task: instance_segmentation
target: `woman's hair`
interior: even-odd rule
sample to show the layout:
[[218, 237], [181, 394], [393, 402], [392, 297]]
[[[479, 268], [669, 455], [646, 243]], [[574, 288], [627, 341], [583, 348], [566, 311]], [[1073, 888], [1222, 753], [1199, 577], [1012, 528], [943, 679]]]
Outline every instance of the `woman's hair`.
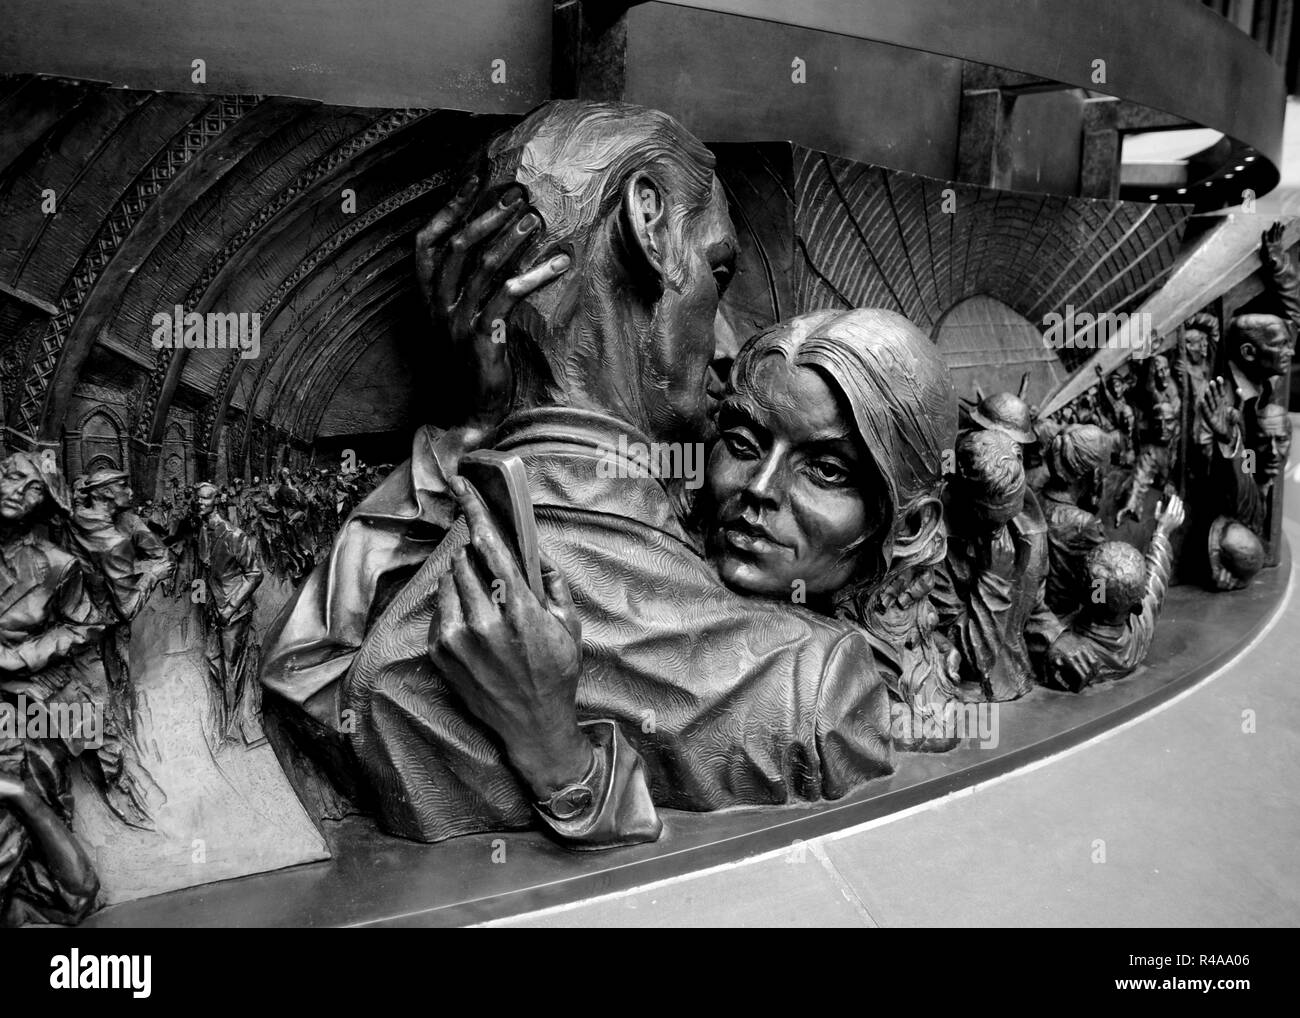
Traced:
[[910, 535], [904, 531], [916, 512], [928, 504], [937, 517], [945, 451], [951, 449], [957, 425], [957, 400], [948, 368], [932, 342], [904, 316], [881, 308], [841, 311], [823, 311], [800, 315], [753, 337], [737, 354], [728, 389], [759, 390], [757, 375], [762, 359], [772, 355], [783, 356], [791, 365], [817, 369], [849, 410], [855, 437], [868, 452], [881, 482], [884, 523], [876, 541], [864, 551], [855, 583], [880, 581], [892, 571], [942, 557], [945, 543], [929, 527], [924, 534]]

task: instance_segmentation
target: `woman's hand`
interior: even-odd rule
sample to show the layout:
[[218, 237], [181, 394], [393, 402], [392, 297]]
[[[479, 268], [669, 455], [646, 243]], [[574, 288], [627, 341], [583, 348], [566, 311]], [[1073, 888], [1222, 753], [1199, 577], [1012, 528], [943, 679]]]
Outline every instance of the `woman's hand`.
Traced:
[[518, 301], [563, 275], [570, 266], [567, 255], [557, 255], [514, 276], [520, 251], [532, 235], [543, 226], [540, 215], [528, 207], [524, 188], [510, 184], [492, 208], [466, 223], [478, 193], [478, 178], [471, 178], [451, 201], [416, 236], [417, 278], [438, 334], [449, 340], [454, 359], [463, 366], [468, 426], [487, 429], [493, 426], [508, 412], [512, 388], [511, 368], [506, 353], [506, 326]]
[[467, 516], [472, 545], [456, 553], [451, 570], [442, 577], [428, 643], [428, 655], [474, 716], [495, 732], [505, 746], [507, 757], [540, 799], [585, 775], [592, 763], [592, 746], [577, 724], [576, 696], [581, 667], [581, 627], [567, 584], [553, 563], [541, 557], [546, 605], [535, 598], [507, 543], [474, 488], [459, 477], [450, 482]]

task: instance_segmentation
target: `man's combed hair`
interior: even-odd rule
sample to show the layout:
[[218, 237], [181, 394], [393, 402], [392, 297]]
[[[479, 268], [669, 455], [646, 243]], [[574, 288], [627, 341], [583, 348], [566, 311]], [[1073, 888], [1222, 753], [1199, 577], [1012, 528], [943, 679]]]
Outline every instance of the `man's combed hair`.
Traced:
[[680, 225], [709, 206], [716, 162], [711, 152], [675, 119], [660, 111], [623, 102], [552, 101], [538, 108], [513, 129], [493, 140], [489, 148], [490, 184], [495, 187], [514, 182], [526, 187], [531, 203], [541, 214], [545, 225], [536, 244], [545, 248], [581, 240], [621, 201], [623, 187], [632, 172], [645, 171], [656, 174], [665, 190], [670, 218]]
[[1248, 341], [1258, 343], [1260, 335], [1266, 330], [1281, 325], [1286, 334], [1286, 321], [1279, 316], [1267, 313], [1251, 312], [1237, 315], [1230, 321], [1227, 333], [1229, 350], [1235, 350], [1244, 342]]
[[1198, 312], [1190, 317], [1184, 324], [1184, 331], [1200, 331], [1207, 336], [1211, 344], [1217, 344], [1219, 337], [1219, 322], [1215, 316], [1207, 312]]
[[[627, 103], [566, 100], [547, 102], [489, 144], [487, 186], [492, 192], [514, 182], [526, 188], [530, 204], [542, 216], [543, 224], [520, 254], [520, 265], [527, 266], [542, 256], [563, 251], [576, 257], [580, 265], [598, 229], [622, 200], [624, 186], [635, 172], [650, 172], [663, 191], [670, 224], [681, 236], [712, 203], [715, 159], [711, 152], [676, 120], [663, 112]], [[616, 299], [611, 293], [582, 293], [548, 288], [516, 309], [517, 333], [508, 347], [517, 402], [546, 402], [554, 397], [567, 370], [563, 355], [550, 341], [582, 307]], [[663, 266], [666, 285], [679, 289], [686, 279], [686, 265], [670, 250]]]
[[1147, 567], [1144, 555], [1131, 545], [1121, 541], [1107, 541], [1092, 549], [1086, 557], [1085, 566], [1090, 588], [1090, 596], [1097, 605], [1104, 604], [1111, 615], [1120, 616], [1131, 612], [1141, 604], [1147, 583]]

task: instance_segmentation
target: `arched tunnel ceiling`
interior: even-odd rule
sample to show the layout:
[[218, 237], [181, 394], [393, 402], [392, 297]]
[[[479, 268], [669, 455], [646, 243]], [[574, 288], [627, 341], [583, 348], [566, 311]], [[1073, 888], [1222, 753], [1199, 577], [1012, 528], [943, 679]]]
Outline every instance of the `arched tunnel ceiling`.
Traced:
[[[432, 336], [416, 290], [411, 252], [414, 233], [444, 201], [470, 155], [510, 118], [444, 111], [357, 109], [284, 98], [146, 93], [25, 76], [0, 80], [0, 389], [9, 443], [58, 442], [73, 404], [106, 385], [127, 389], [126, 425], [139, 448], [156, 448], [181, 419], [198, 455], [224, 448], [242, 464], [269, 436], [307, 448], [318, 438], [410, 428], [416, 391], [421, 420], [434, 416], [446, 378], [429, 359]], [[719, 146], [719, 170], [742, 240], [741, 272], [724, 308], [742, 337], [774, 319], [812, 308], [845, 304], [896, 307], [928, 330], [958, 301], [985, 292], [1034, 321], [1068, 303], [1093, 311], [1125, 309], [1161, 280], [1175, 258], [1187, 209], [991, 191], [858, 164], [789, 145]], [[154, 349], [154, 315], [182, 310], [260, 315], [260, 356], [247, 360], [228, 350]], [[50, 191], [58, 202], [56, 215], [41, 206]], [[960, 212], [943, 210], [949, 187]]]
[[[430, 341], [415, 293], [411, 252], [414, 231], [447, 199], [448, 183], [504, 118], [443, 111], [351, 109], [300, 100], [246, 96], [206, 97], [137, 92], [27, 77], [0, 79], [0, 215], [0, 279], [7, 288], [0, 349], [5, 423], [15, 441], [58, 440], [70, 400], [106, 357], [126, 362], [139, 380], [129, 427], [139, 441], [158, 443], [173, 411], [184, 407], [199, 421], [195, 441], [201, 449], [215, 449], [226, 419], [253, 411], [304, 444], [315, 436], [297, 430], [319, 420], [363, 342]], [[260, 315], [260, 356], [245, 360], [226, 350], [154, 349], [154, 315], [182, 310]], [[41, 205], [52, 191], [58, 215]]]

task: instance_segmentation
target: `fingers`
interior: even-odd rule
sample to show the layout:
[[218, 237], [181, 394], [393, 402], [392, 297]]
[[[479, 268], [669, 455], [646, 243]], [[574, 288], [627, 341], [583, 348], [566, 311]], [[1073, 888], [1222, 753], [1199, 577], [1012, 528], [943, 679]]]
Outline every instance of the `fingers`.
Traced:
[[549, 602], [562, 610], [574, 608], [571, 593], [566, 580], [564, 576], [552, 559], [544, 553], [539, 553], [541, 567], [543, 586]]
[[465, 216], [472, 206], [474, 197], [477, 191], [478, 180], [477, 176], [471, 176], [462, 186], [454, 198], [437, 212], [429, 222], [417, 233], [416, 244], [418, 251], [427, 251], [440, 245]]
[[439, 613], [437, 628], [438, 641], [433, 649], [440, 654], [454, 654], [464, 627], [464, 615], [452, 571], [446, 571], [439, 580], [437, 601]]
[[472, 566], [466, 549], [462, 548], [453, 556], [452, 573], [463, 610], [464, 618], [470, 629], [481, 633], [488, 630], [496, 614], [490, 597], [483, 587], [481, 579]]
[[447, 238], [471, 210], [478, 185], [478, 177], [471, 176], [452, 200], [435, 214], [428, 224], [416, 234], [417, 278], [426, 303], [431, 303], [433, 295], [433, 283], [441, 253], [441, 249]]
[[570, 267], [569, 255], [559, 254], [519, 275], [509, 279], [491, 299], [483, 312], [482, 320], [489, 322], [497, 319], [506, 320], [514, 306], [522, 299], [563, 275]]
[[438, 277], [436, 299], [440, 311], [448, 315], [455, 309], [460, 299], [461, 287], [461, 278], [466, 260], [481, 241], [515, 218], [523, 209], [523, 188], [512, 184], [505, 191], [496, 205], [475, 219], [453, 236]]
[[519, 249], [542, 225], [541, 215], [530, 209], [523, 212], [511, 226], [502, 228], [492, 239], [484, 251], [478, 265], [471, 273], [458, 305], [457, 312], [466, 326], [471, 326], [480, 306], [495, 284], [499, 273], [506, 267]]
[[565, 627], [575, 644], [581, 645], [581, 623], [566, 580], [556, 564], [543, 553], [539, 552], [544, 590], [547, 601], [547, 608], [551, 615], [560, 621]]
[[527, 584], [511, 550], [477, 491], [462, 478], [456, 478], [452, 485], [466, 514], [473, 548], [493, 576], [505, 582], [509, 590], [516, 592], [527, 588]]

